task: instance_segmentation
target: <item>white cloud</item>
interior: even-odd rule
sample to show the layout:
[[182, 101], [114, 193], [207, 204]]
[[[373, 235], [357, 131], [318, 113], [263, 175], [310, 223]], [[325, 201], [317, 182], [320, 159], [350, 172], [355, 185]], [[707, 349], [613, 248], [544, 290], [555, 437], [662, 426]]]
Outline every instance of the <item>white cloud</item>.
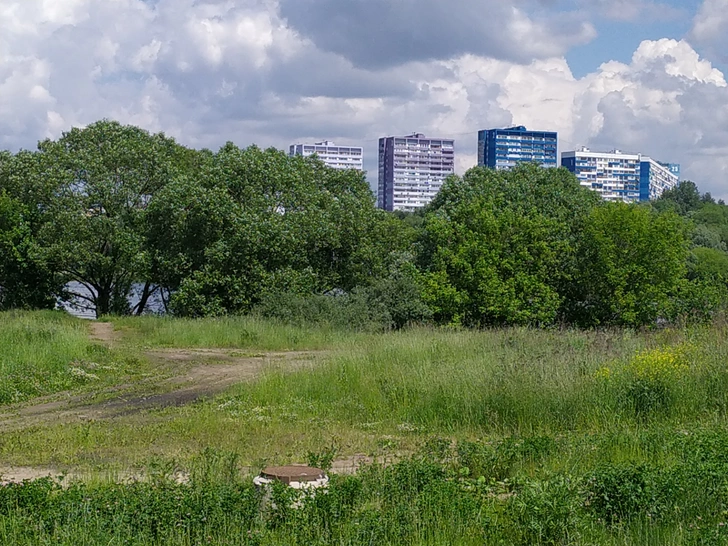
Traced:
[[[662, 40], [642, 42], [629, 63], [607, 62], [583, 78], [575, 78], [562, 55], [568, 43], [584, 39], [582, 31], [592, 27], [577, 18], [577, 31], [549, 44], [547, 31], [559, 28], [554, 17], [544, 22], [512, 8], [493, 12], [493, 17], [505, 12], [504, 19], [488, 22], [523, 36], [519, 59], [483, 53], [482, 47], [436, 60], [415, 55], [375, 68], [357, 62], [365, 53], [321, 51], [315, 39], [290, 26], [279, 12], [279, 0], [116, 0], [98, 3], [88, 0], [3, 0], [0, 9], [0, 148], [32, 147], [39, 138], [58, 137], [63, 130], [107, 117], [173, 135], [189, 146], [216, 147], [231, 139], [243, 147], [253, 142], [285, 148], [291, 141], [326, 138], [364, 145], [368, 168], [374, 173], [376, 141], [380, 136], [421, 131], [434, 136], [453, 136], [458, 142], [458, 168], [462, 171], [475, 162], [476, 130], [520, 123], [534, 129], [558, 129], [563, 149], [583, 144], [595, 147], [634, 149], [663, 160], [682, 162], [686, 176], [694, 178], [703, 190], [728, 198], [725, 183], [728, 165], [728, 89], [723, 75], [684, 41]], [[463, 48], [461, 42], [450, 44], [455, 52]]]
[[[684, 176], [695, 179], [703, 190], [728, 199], [726, 172], [728, 157], [728, 88], [723, 74], [695, 52], [687, 42], [664, 39], [641, 43], [629, 64], [614, 62], [605, 63], [596, 71], [580, 79], [575, 79], [565, 61], [557, 58], [534, 62], [525, 66], [467, 55], [448, 63], [454, 75], [436, 92], [408, 106], [410, 110], [417, 108], [423, 119], [433, 120], [431, 130], [453, 134], [467, 133], [462, 139], [461, 153], [474, 158], [475, 138], [474, 133], [477, 129], [519, 124], [538, 130], [558, 130], [562, 151], [582, 144], [605, 150], [618, 148], [640, 152], [665, 161], [682, 163]], [[447, 104], [451, 107], [438, 117], [427, 116], [427, 108], [438, 102]]]
[[693, 27], [690, 33], [691, 39], [700, 45], [706, 47], [709, 52], [724, 61], [728, 61], [728, 0], [705, 0], [700, 8], [693, 21]]

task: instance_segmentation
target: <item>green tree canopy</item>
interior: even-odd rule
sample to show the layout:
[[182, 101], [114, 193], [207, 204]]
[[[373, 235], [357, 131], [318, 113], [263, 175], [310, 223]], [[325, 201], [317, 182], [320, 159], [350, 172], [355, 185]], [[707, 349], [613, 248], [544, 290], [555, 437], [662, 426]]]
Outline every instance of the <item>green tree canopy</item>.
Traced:
[[522, 165], [510, 172], [495, 171], [479, 167], [469, 170], [463, 178], [451, 177], [430, 206], [425, 219], [425, 234], [420, 245], [420, 264], [423, 270], [426, 297], [439, 321], [482, 325], [499, 324], [550, 324], [556, 320], [563, 301], [562, 291], [575, 275], [575, 247], [585, 219], [598, 201], [596, 194], [580, 187], [576, 178], [564, 169], [544, 169], [534, 165]]
[[64, 279], [47, 262], [40, 251], [38, 235], [44, 224], [50, 221], [49, 210], [55, 197], [54, 189], [47, 176], [52, 170], [52, 165], [32, 152], [23, 151], [14, 155], [7, 152], [0, 153], [0, 309], [19, 308], [52, 308], [63, 292]]
[[55, 297], [62, 292], [62, 286], [58, 278], [38, 256], [37, 244], [30, 219], [31, 215], [25, 205], [7, 195], [4, 190], [0, 190], [0, 310], [19, 308], [53, 308], [56, 303]]
[[153, 260], [160, 279], [174, 294], [172, 304], [178, 313], [190, 315], [218, 314], [247, 311], [268, 292], [320, 293], [336, 289], [349, 291], [387, 272], [391, 252], [408, 247], [407, 230], [390, 229], [395, 218], [374, 208], [373, 198], [362, 172], [333, 170], [314, 158], [290, 157], [275, 149], [262, 150], [254, 146], [243, 150], [229, 143], [216, 154], [197, 180], [181, 180], [159, 193], [150, 204], [148, 230]]
[[688, 252], [688, 224], [672, 212], [659, 213], [645, 206], [620, 203], [605, 203], [592, 210], [584, 229], [579, 255], [580, 274], [574, 286], [574, 298], [570, 306], [570, 317], [572, 321], [585, 326], [604, 325], [640, 326], [654, 324], [658, 318], [665, 315], [671, 295], [678, 289], [685, 277]]
[[688, 180], [678, 182], [674, 188], [666, 190], [662, 193], [661, 197], [654, 202], [653, 206], [660, 211], [672, 210], [681, 215], [686, 215], [691, 211], [699, 210], [704, 203], [700, 193], [695, 183]]
[[152, 135], [141, 129], [109, 121], [100, 121], [82, 129], [74, 128], [55, 141], [47, 140], [40, 143], [38, 155], [42, 164], [51, 166], [42, 175], [46, 186], [52, 188], [53, 194], [46, 211], [49, 220], [40, 228], [39, 237], [45, 261], [65, 276], [68, 281], [74, 281], [87, 289], [72, 294], [94, 307], [97, 315], [129, 312], [129, 296], [134, 283], [148, 281], [148, 260], [144, 252], [143, 221], [148, 203], [154, 194], [180, 173], [181, 168], [188, 165], [188, 151], [163, 134]]

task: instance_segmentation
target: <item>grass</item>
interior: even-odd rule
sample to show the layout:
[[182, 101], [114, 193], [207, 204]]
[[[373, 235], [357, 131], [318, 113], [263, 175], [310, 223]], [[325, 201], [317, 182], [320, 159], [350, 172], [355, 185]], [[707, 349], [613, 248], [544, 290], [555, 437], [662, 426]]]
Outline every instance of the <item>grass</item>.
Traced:
[[210, 319], [176, 319], [161, 317], [134, 317], [112, 318], [114, 326], [123, 333], [127, 343], [148, 348], [198, 348], [251, 349], [271, 351], [316, 350], [329, 348], [362, 336], [333, 328], [297, 326], [282, 324], [252, 316], [241, 316]]
[[143, 363], [133, 355], [113, 351], [102, 345], [89, 340], [87, 323], [70, 317], [62, 312], [49, 311], [45, 312], [10, 312], [0, 313], [0, 404], [7, 404], [61, 391], [111, 383], [143, 369]]
[[[0, 446], [0, 456], [11, 463], [53, 464], [73, 466], [144, 465], [152, 456], [168, 456], [184, 461], [207, 446], [237, 452], [246, 465], [302, 460], [308, 452], [336, 443], [344, 454], [410, 451], [425, 437], [493, 438], [530, 435], [618, 434], [658, 423], [675, 428], [691, 423], [720, 423], [725, 413], [728, 379], [725, 363], [728, 350], [722, 328], [687, 330], [638, 335], [627, 331], [589, 332], [514, 329], [479, 332], [458, 332], [421, 329], [378, 336], [351, 336], [315, 358], [312, 368], [292, 373], [270, 368], [255, 382], [241, 384], [212, 399], [181, 407], [151, 411], [125, 419], [85, 423], [69, 423], [6, 434]], [[702, 367], [686, 371], [687, 381], [671, 380], [673, 395], [668, 408], [655, 408], [654, 415], [638, 415], [628, 396], [629, 380], [605, 384], [597, 378], [601, 369], [627, 363], [640, 351], [683, 343], [692, 338]]]
[[[33, 492], [26, 511], [17, 503], [4, 506], [0, 487], [0, 543], [35, 544], [89, 544], [117, 542], [131, 544], [617, 544], [725, 544], [728, 509], [728, 435], [725, 424], [728, 401], [728, 329], [725, 324], [650, 332], [507, 329], [484, 331], [421, 329], [378, 335], [289, 327], [250, 318], [195, 321], [145, 318], [114, 320], [123, 337], [114, 350], [133, 353], [141, 347], [216, 347], [257, 350], [321, 350], [312, 367], [292, 372], [270, 366], [258, 380], [234, 386], [221, 395], [189, 405], [148, 411], [112, 420], [52, 424], [3, 434], [0, 440], [0, 462], [124, 474], [146, 468], [182, 468], [194, 476], [209, 462], [217, 477], [180, 486], [154, 479], [141, 485], [90, 483], [51, 493]], [[361, 452], [389, 462], [334, 481], [330, 497], [305, 501], [303, 510], [280, 513], [261, 512], [247, 475], [265, 465], [343, 457]], [[19, 315], [31, 330], [53, 319], [82, 336], [77, 321], [42, 315]], [[23, 536], [23, 525], [39, 510], [44, 523]], [[90, 508], [82, 520], [73, 515], [78, 497]], [[139, 507], [142, 502], [159, 507], [154, 514]]]
[[241, 475], [236, 454], [207, 449], [189, 462], [189, 483], [178, 483], [172, 479], [172, 465], [156, 464], [148, 481], [120, 483], [74, 483], [65, 487], [49, 478], [0, 488], [0, 542], [7, 544], [126, 544], [135, 545], [250, 544], [441, 545], [452, 544], [577, 545], [685, 545], [724, 544], [728, 538], [726, 453], [728, 433], [722, 431], [701, 431], [675, 439], [666, 446], [677, 454], [672, 464], [604, 461], [593, 467], [583, 466], [579, 473], [555, 472], [549, 465], [561, 448], [540, 437], [505, 440], [494, 445], [468, 443], [430, 442], [417, 453], [388, 465], [368, 465], [355, 476], [333, 476], [329, 488], [313, 496], [274, 486], [271, 500], [267, 503], [245, 475]]

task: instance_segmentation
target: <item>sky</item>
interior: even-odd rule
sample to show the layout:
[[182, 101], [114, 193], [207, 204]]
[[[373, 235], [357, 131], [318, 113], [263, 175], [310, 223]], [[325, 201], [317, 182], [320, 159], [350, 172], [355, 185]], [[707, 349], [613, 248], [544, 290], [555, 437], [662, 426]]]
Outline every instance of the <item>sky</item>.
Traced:
[[0, 0], [0, 149], [35, 149], [38, 140], [61, 137], [62, 132], [106, 118], [164, 133], [191, 147], [217, 149], [229, 140], [242, 147], [253, 145], [286, 149], [291, 143], [329, 140], [348, 145], [363, 145], [369, 181], [376, 179], [377, 138], [417, 132], [456, 139], [457, 170], [460, 174], [476, 163], [477, 130], [523, 124], [531, 130], [558, 130], [561, 151], [585, 145], [597, 150], [622, 149], [681, 164], [682, 175], [716, 198], [728, 199], [728, 0], [289, 0]]

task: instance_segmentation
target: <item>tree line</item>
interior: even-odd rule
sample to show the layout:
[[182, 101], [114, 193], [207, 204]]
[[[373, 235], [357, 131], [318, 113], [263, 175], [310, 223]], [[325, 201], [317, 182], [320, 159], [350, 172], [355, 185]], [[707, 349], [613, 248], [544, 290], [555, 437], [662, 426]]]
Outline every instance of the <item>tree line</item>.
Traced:
[[363, 173], [330, 169], [316, 158], [290, 157], [277, 149], [240, 148], [229, 142], [216, 152], [186, 148], [167, 136], [105, 120], [39, 143], [37, 151], [0, 152], [0, 309], [55, 307], [60, 300], [87, 304], [99, 315], [145, 313], [152, 298], [160, 298], [167, 313], [191, 317], [257, 313], [289, 321], [325, 321], [353, 327], [395, 328], [422, 322], [471, 326], [572, 324], [587, 327], [612, 325], [643, 326], [666, 321], [710, 319], [728, 300], [728, 208], [686, 181], [650, 204], [605, 203], [566, 170], [524, 165], [504, 173], [478, 167], [449, 179], [431, 205], [411, 215], [378, 210]]

